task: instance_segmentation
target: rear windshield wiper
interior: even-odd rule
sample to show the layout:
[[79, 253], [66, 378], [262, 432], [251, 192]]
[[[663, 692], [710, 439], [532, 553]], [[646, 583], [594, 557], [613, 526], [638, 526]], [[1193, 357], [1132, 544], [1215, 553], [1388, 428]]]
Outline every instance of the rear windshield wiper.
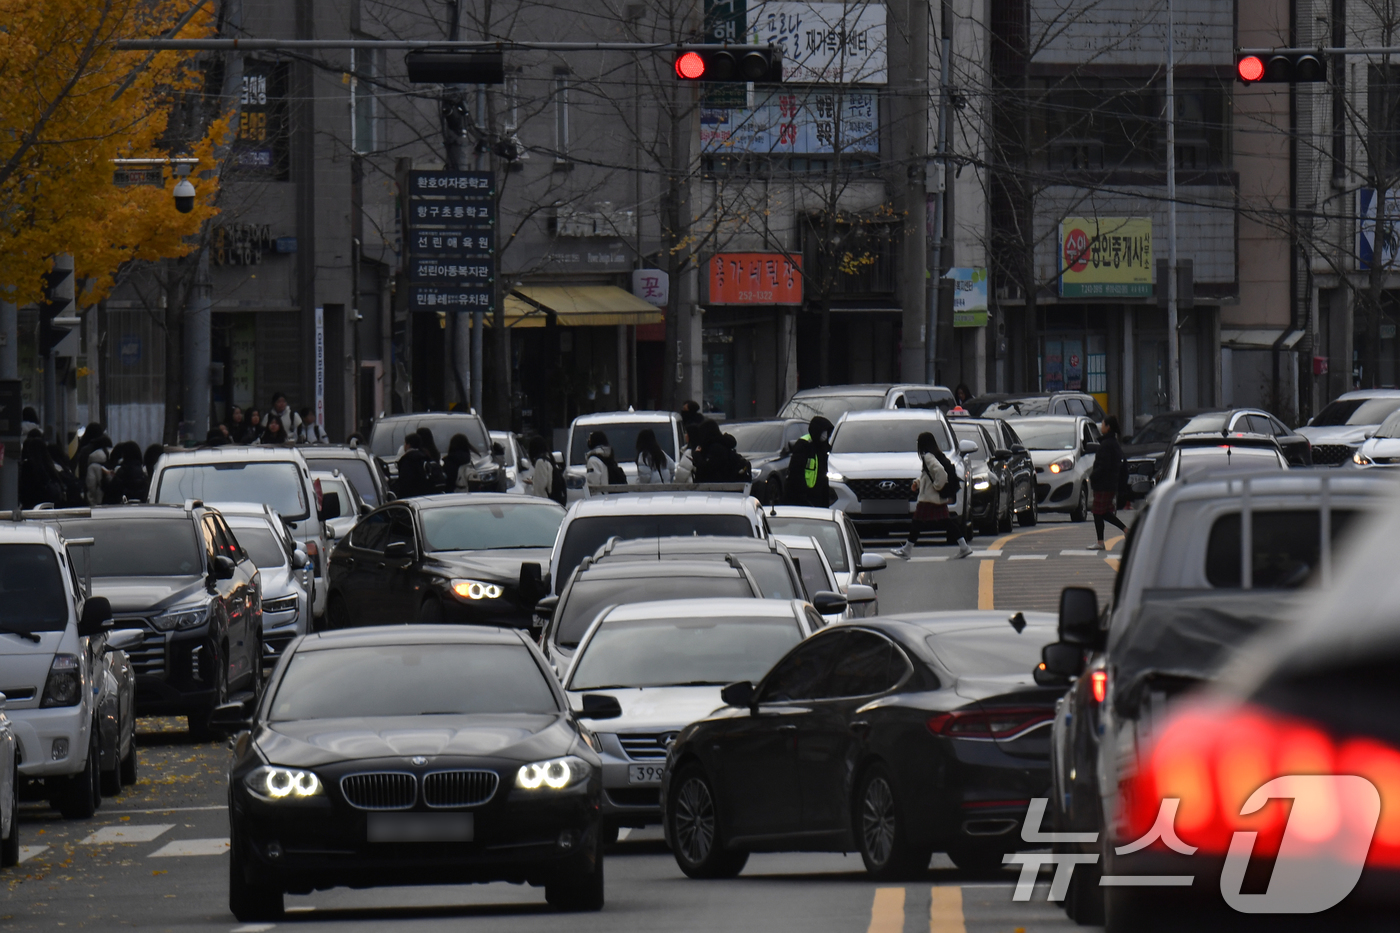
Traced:
[[28, 639], [35, 643], [41, 643], [41, 637], [37, 634], [33, 632], [21, 630], [5, 626], [0, 626], [0, 633], [9, 634]]

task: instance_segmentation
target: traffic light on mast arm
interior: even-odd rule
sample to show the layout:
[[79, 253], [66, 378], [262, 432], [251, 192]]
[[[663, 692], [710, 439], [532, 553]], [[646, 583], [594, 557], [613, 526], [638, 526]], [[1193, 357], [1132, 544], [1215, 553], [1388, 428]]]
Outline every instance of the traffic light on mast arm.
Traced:
[[767, 46], [733, 46], [724, 48], [682, 47], [675, 52], [674, 70], [677, 77], [684, 81], [727, 83], [741, 83], [752, 82], [766, 84], [782, 83], [782, 56], [780, 50]]
[[1321, 56], [1313, 53], [1281, 53], [1277, 54], [1241, 56], [1237, 62], [1237, 75], [1240, 81], [1246, 84], [1267, 83], [1313, 83], [1326, 81], [1326, 68]]

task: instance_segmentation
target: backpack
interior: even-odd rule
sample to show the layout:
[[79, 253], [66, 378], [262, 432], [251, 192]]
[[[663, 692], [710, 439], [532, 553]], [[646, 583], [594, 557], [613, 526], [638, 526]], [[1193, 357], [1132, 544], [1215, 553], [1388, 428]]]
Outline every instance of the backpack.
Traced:
[[624, 471], [616, 462], [612, 457], [603, 461], [606, 467], [608, 476], [608, 483], [611, 485], [627, 485], [628, 482]]
[[548, 497], [560, 505], [567, 506], [567, 492], [563, 469], [556, 464], [552, 464], [553, 468], [551, 475], [551, 480], [548, 492]]
[[436, 493], [445, 491], [446, 485], [446, 477], [441, 462], [429, 455], [425, 460], [424, 471], [426, 481], [431, 491]]
[[[944, 499], [951, 501], [958, 493], [961, 487], [961, 481], [956, 472], [945, 459], [934, 454], [935, 458], [945, 470], [947, 480], [943, 486], [937, 489], [939, 496]], [[932, 482], [933, 478], [924, 464], [923, 472]]]

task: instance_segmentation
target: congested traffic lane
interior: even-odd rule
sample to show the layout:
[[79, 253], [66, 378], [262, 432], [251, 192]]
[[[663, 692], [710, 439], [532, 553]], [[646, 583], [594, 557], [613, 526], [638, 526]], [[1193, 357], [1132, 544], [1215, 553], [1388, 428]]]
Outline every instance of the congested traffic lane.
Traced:
[[[700, 882], [685, 877], [659, 841], [659, 829], [629, 834], [607, 857], [607, 905], [600, 914], [551, 915], [542, 889], [505, 884], [365, 890], [339, 889], [286, 898], [288, 915], [277, 927], [313, 930], [460, 929], [465, 920], [485, 931], [535, 931], [546, 923], [564, 923], [579, 931], [616, 930], [619, 924], [646, 930], [749, 929], [831, 931], [1040, 931], [1077, 929], [1057, 906], [1046, 903], [1043, 885], [1027, 903], [1011, 900], [1017, 875], [1009, 869], [978, 875], [960, 872], [941, 854], [935, 856], [926, 880], [902, 884], [870, 882], [857, 854], [755, 854], [738, 879]], [[237, 923], [227, 911], [228, 881], [226, 794], [224, 779], [230, 753], [220, 744], [192, 744], [177, 720], [141, 720], [140, 783], [117, 798], [107, 798], [93, 821], [64, 821], [40, 802], [23, 804], [24, 845], [48, 849], [26, 852], [26, 861], [1, 875], [8, 892], [0, 917], [11, 930], [51, 931], [61, 923], [71, 927], [232, 931], [268, 928]], [[1109, 592], [1116, 541], [1108, 556], [1083, 550], [1093, 540], [1092, 526], [1051, 519], [1034, 529], [973, 542], [981, 553], [962, 561], [946, 559], [955, 550], [942, 545], [919, 546], [911, 562], [894, 561], [878, 574], [882, 612], [979, 607], [989, 591], [994, 608], [1052, 608], [1061, 587], [1071, 580]], [[1007, 601], [1018, 590], [1026, 592], [1025, 604]], [[869, 542], [867, 547], [883, 553], [882, 542]]]

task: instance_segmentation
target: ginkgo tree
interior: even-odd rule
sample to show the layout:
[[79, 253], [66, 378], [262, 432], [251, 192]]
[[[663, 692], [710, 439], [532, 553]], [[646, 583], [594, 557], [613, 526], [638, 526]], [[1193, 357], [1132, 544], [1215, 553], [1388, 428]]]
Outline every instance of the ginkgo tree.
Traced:
[[[42, 299], [44, 278], [56, 253], [73, 253], [77, 278], [87, 282], [78, 303], [85, 306], [105, 295], [124, 262], [182, 256], [197, 247], [190, 239], [214, 213], [217, 188], [215, 149], [224, 143], [228, 119], [213, 119], [184, 138], [171, 138], [171, 105], [185, 95], [201, 93], [206, 79], [193, 53], [117, 51], [117, 40], [158, 36], [197, 38], [211, 35], [215, 26], [211, 0], [0, 0], [0, 137], [0, 286], [7, 301], [22, 304]], [[165, 187], [114, 185], [113, 158], [159, 158], [173, 154], [199, 158], [192, 175], [198, 192], [194, 211], [184, 214], [175, 211], [170, 168], [165, 168]]]

